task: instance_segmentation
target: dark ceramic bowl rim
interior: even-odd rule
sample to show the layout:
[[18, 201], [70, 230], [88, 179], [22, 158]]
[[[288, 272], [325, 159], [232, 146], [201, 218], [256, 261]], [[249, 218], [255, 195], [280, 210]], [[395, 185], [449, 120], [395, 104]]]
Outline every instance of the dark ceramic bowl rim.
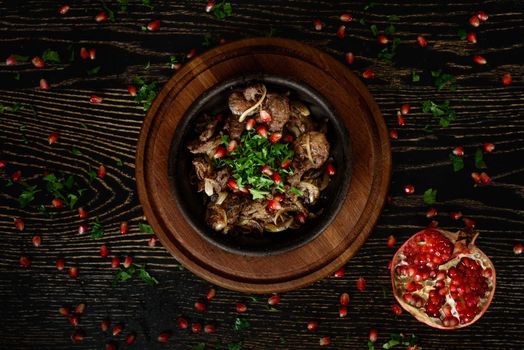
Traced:
[[[245, 74], [234, 77], [211, 87], [196, 99], [184, 114], [176, 128], [170, 147], [169, 158], [169, 174], [171, 190], [184, 218], [196, 232], [208, 242], [228, 252], [245, 256], [268, 256], [282, 254], [300, 248], [320, 235], [329, 226], [340, 210], [344, 203], [345, 195], [348, 191], [351, 178], [351, 149], [349, 133], [343, 122], [339, 119], [328, 101], [314, 89], [308, 85], [293, 78], [259, 73], [257, 74]], [[346, 161], [344, 174], [344, 178], [340, 181], [341, 185], [336, 200], [332, 202], [329, 209], [322, 213], [320, 221], [315, 230], [302, 235], [302, 239], [287, 245], [266, 250], [255, 250], [236, 247], [222, 242], [214, 238], [218, 233], [208, 228], [211, 233], [205, 232], [195, 223], [187, 207], [181, 194], [174, 176], [176, 159], [180, 150], [182, 139], [192, 121], [200, 116], [199, 114], [213, 96], [236, 86], [242, 86], [254, 81], [261, 82], [282, 86], [309, 95], [326, 112], [330, 124], [342, 140], [341, 145]], [[285, 234], [286, 230], [281, 232]]]

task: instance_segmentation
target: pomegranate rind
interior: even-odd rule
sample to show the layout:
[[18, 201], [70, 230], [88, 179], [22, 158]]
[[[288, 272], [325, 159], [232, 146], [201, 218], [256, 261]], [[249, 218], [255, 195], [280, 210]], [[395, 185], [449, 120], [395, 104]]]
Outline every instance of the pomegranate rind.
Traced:
[[[495, 294], [496, 284], [496, 272], [493, 264], [489, 257], [485, 254], [473, 244], [465, 245], [460, 245], [459, 237], [460, 237], [461, 231], [455, 233], [434, 228], [421, 230], [409, 238], [397, 251], [393, 257], [390, 271], [392, 284], [393, 295], [402, 308], [411, 314], [419, 321], [431, 327], [444, 330], [453, 330], [463, 328], [472, 325], [482, 317], [489, 307]], [[418, 308], [407, 303], [397, 291], [402, 288], [398, 288], [397, 283], [396, 267], [399, 261], [399, 253], [403, 252], [412, 239], [419, 234], [427, 231], [434, 231], [439, 233], [450, 240], [455, 246], [455, 250], [452, 258], [447, 262], [457, 259], [459, 260], [464, 257], [474, 257], [474, 260], [481, 261], [484, 266], [491, 268], [492, 273], [488, 280], [490, 282], [488, 285], [490, 293], [482, 304], [481, 310], [469, 323], [460, 323], [454, 326], [444, 326], [439, 318], [430, 317], [425, 312], [423, 308]], [[458, 245], [461, 251], [456, 252]], [[457, 246], [457, 240], [459, 243]]]

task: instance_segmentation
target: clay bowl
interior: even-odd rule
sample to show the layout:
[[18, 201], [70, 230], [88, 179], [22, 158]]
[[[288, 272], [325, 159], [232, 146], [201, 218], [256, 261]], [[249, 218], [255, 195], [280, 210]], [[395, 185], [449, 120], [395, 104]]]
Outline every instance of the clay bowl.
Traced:
[[[368, 236], [380, 213], [387, 191], [391, 169], [391, 159], [388, 134], [378, 107], [365, 87], [347, 68], [329, 56], [309, 46], [291, 40], [263, 38], [238, 41], [217, 47], [190, 61], [165, 85], [147, 115], [139, 138], [136, 166], [138, 193], [147, 218], [164, 246], [188, 269], [215, 284], [231, 289], [253, 293], [279, 292], [299, 288], [322, 278], [336, 270], [352, 257]], [[247, 85], [251, 81], [264, 82], [270, 90], [289, 91], [291, 95], [307, 103], [316, 118], [328, 120], [328, 138], [338, 172], [322, 195], [317, 207], [324, 209], [322, 214], [299, 229], [272, 234], [235, 236], [218, 234], [205, 225], [203, 195], [197, 192], [190, 179], [192, 157], [186, 147], [188, 141], [195, 138], [193, 125], [202, 112], [213, 113], [224, 109], [228, 94], [232, 88]]]

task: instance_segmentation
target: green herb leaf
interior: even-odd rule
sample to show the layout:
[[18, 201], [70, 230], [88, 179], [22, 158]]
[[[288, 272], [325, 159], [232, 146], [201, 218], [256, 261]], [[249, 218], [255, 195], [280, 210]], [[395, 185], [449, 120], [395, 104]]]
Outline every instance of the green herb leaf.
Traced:
[[155, 285], [159, 283], [157, 279], [151, 276], [147, 270], [146, 272], [145, 265], [141, 265], [139, 272], [139, 275], [138, 275], [141, 280], [150, 285]]
[[82, 152], [78, 149], [73, 147], [70, 151], [71, 154], [78, 156], [78, 155], [82, 155]]
[[91, 76], [98, 74], [101, 69], [101, 66], [97, 66], [93, 68], [92, 68], [88, 70], [87, 69], [87, 73], [90, 77]]
[[483, 152], [480, 148], [476, 150], [475, 155], [475, 167], [479, 169], [486, 169], [487, 167], [487, 166], [483, 158]]
[[89, 179], [88, 182], [90, 183], [95, 179], [97, 178], [97, 172], [96, 172], [92, 169], [90, 168], [87, 174]]
[[393, 35], [395, 33], [396, 29], [394, 25], [391, 24], [389, 25], [384, 29], [384, 33], [388, 35]]
[[101, 223], [100, 222], [98, 217], [97, 216], [95, 220], [91, 222], [90, 233], [90, 237], [94, 239], [99, 239], [103, 237], [104, 237], [105, 233], [104, 229]]
[[457, 32], [457, 34], [461, 40], [465, 40], [467, 36], [467, 34], [465, 30], [463, 29], [459, 29]]
[[147, 7], [152, 10], [153, 8], [154, 10], [154, 6], [151, 5], [151, 0], [142, 0], [142, 5], [146, 6]]
[[118, 3], [120, 7], [120, 12], [125, 13], [127, 13], [128, 9], [128, 0], [118, 0]]
[[249, 321], [243, 318], [236, 318], [233, 328], [235, 329], [233, 330], [240, 331], [248, 328], [251, 326]]
[[213, 12], [214, 14], [217, 19], [223, 20], [227, 17], [231, 16], [233, 14], [231, 2], [227, 1], [223, 1], [214, 5]]
[[424, 203], [428, 205], [432, 205], [436, 203], [437, 199], [436, 200], [437, 194], [437, 190], [435, 190], [431, 188], [430, 188], [424, 192], [423, 197]]
[[55, 51], [50, 49], [46, 49], [43, 53], [42, 56], [43, 60], [47, 63], [60, 63], [61, 61], [59, 54]]
[[389, 16], [388, 17], [388, 21], [391, 22], [395, 22], [401, 20], [399, 19], [401, 18], [396, 15], [391, 15]]
[[10, 56], [12, 56], [18, 63], [24, 63], [29, 61], [29, 56], [26, 56], [14, 54]]
[[195, 345], [192, 348], [192, 350], [205, 350], [206, 346], [206, 344], [204, 343], [199, 343]]
[[376, 37], [378, 34], [378, 30], [377, 26], [373, 24], [373, 25], [370, 26], [370, 28], [372, 35]]
[[412, 82], [419, 82], [420, 80], [420, 76], [417, 72], [413, 70], [412, 73]]
[[265, 195], [269, 194], [269, 191], [264, 191], [258, 190], [251, 188], [250, 187], [249, 191], [252, 195], [253, 200], [265, 198]]
[[242, 342], [232, 342], [227, 345], [228, 349], [229, 350], [242, 350]]
[[152, 82], [148, 84], [140, 77], [136, 77], [133, 79], [138, 88], [137, 94], [135, 97], [135, 102], [143, 104], [144, 111], [149, 110], [153, 101], [156, 97], [157, 93], [158, 83], [156, 82]]
[[425, 100], [422, 105], [422, 111], [426, 113], [432, 113], [434, 117], [439, 118], [439, 124], [443, 127], [449, 127], [450, 123], [456, 120], [456, 113], [449, 105], [449, 101], [445, 101], [440, 104], [438, 104], [430, 100]]
[[21, 74], [18, 72], [17, 72], [14, 77], [15, 80], [20, 81], [21, 77]]
[[124, 164], [122, 160], [119, 158], [117, 158], [116, 161], [116, 166], [120, 168], [122, 168]]
[[154, 232], [152, 228], [149, 224], [141, 223], [138, 224], [139, 228], [139, 231], [145, 233], [154, 234]]
[[446, 88], [447, 88], [451, 91], [455, 91], [457, 87], [456, 80], [456, 79], [453, 75], [446, 73], [444, 73], [440, 70], [436, 71], [431, 71], [431, 74], [435, 79], [434, 83], [437, 89], [437, 91], [440, 91]]
[[120, 282], [123, 282], [131, 279], [137, 275], [141, 280], [150, 285], [155, 285], [159, 283], [157, 279], [151, 276], [145, 269], [145, 265], [134, 264], [128, 268], [119, 268], [113, 280], [113, 286]]
[[29, 139], [27, 137], [25, 130], [26, 130], [26, 126], [25, 125], [21, 125], [20, 127], [19, 125], [19, 131], [22, 137], [24, 144], [29, 144]]
[[35, 198], [36, 193], [41, 192], [41, 190], [37, 189], [37, 185], [30, 186], [23, 183], [21, 184], [25, 187], [24, 188], [22, 192], [19, 196], [17, 200], [21, 207], [24, 208], [32, 202]]
[[117, 283], [126, 281], [132, 278], [135, 271], [134, 267], [129, 267], [128, 269], [120, 268], [119, 266], [118, 270], [113, 279], [112, 285], [115, 286]]
[[115, 18], [114, 13], [106, 4], [104, 0], [100, 0], [101, 3], [104, 10], [107, 14], [109, 19], [111, 22], [115, 22]]
[[368, 350], [375, 350], [375, 346], [374, 343], [369, 340], [368, 340], [367, 344], [368, 348]]
[[401, 344], [402, 343], [398, 340], [394, 339], [390, 339], [388, 342], [384, 343], [383, 348], [384, 349], [390, 349], [396, 346]]
[[453, 167], [453, 171], [456, 172], [457, 172], [463, 169], [464, 167], [464, 162], [463, 158], [455, 155], [456, 154], [451, 153], [449, 156], [450, 161], [451, 160]]

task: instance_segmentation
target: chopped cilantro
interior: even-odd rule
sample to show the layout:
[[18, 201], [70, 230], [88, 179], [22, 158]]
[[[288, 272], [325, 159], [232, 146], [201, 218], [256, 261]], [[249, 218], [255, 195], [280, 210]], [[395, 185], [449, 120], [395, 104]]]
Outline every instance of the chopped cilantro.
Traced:
[[437, 194], [437, 190], [435, 190], [431, 188], [429, 188], [424, 192], [423, 197], [424, 203], [428, 205], [432, 205], [436, 203], [437, 199], [436, 200]]
[[233, 328], [235, 329], [233, 330], [240, 331], [248, 328], [251, 326], [249, 321], [243, 318], [236, 318]]
[[43, 179], [46, 183], [46, 188], [47, 192], [51, 193], [56, 198], [61, 198], [68, 206], [72, 210], [85, 190], [78, 187], [77, 183], [75, 182], [74, 177], [70, 175], [67, 177], [57, 177], [53, 172], [43, 177]]
[[149, 224], [141, 223], [138, 224], [139, 228], [139, 231], [145, 233], [154, 234], [154, 232], [152, 228]]
[[151, 0], [142, 0], [142, 5], [146, 6], [147, 7], [152, 10], [153, 8], [154, 10], [154, 6], [151, 5]]
[[60, 63], [61, 61], [59, 54], [55, 51], [50, 49], [46, 49], [43, 53], [42, 56], [43, 60], [47, 63]]
[[97, 66], [93, 68], [92, 68], [88, 70], [87, 69], [87, 73], [90, 77], [91, 76], [95, 75], [99, 73], [101, 69], [101, 66]]
[[41, 190], [37, 189], [37, 185], [30, 186], [25, 183], [21, 183], [24, 188], [17, 200], [21, 207], [24, 208], [32, 202], [35, 198], [35, 194], [39, 192], [41, 192]]
[[113, 280], [112, 284], [114, 287], [117, 283], [126, 281], [131, 279], [135, 276], [137, 276], [144, 282], [150, 285], [155, 285], [159, 283], [157, 279], [151, 276], [149, 272], [145, 268], [145, 264], [132, 264], [130, 267], [126, 268], [119, 267], [117, 272]]
[[264, 191], [258, 190], [251, 188], [250, 187], [249, 191], [252, 195], [253, 200], [265, 198], [265, 195], [269, 194], [269, 191]]
[[104, 10], [107, 14], [111, 22], [115, 22], [115, 18], [114, 13], [106, 4], [104, 0], [100, 0], [101, 3]]
[[464, 167], [464, 162], [463, 158], [455, 155], [456, 154], [451, 153], [449, 156], [450, 161], [451, 160], [453, 167], [453, 171], [456, 172], [457, 172], [463, 169]]
[[367, 343], [368, 349], [369, 350], [375, 350], [375, 346], [373, 341], [372, 343], [369, 339]]
[[481, 149], [480, 148], [476, 150], [475, 155], [475, 167], [479, 169], [486, 169], [487, 167], [487, 166], [483, 158], [483, 153]]
[[19, 131], [22, 137], [24, 144], [29, 144], [29, 139], [27, 138], [26, 131], [26, 127], [25, 125], [21, 125], [20, 127], [19, 125]]
[[127, 13], [128, 9], [128, 0], [118, 0], [118, 3], [120, 7], [120, 12], [125, 13]]
[[70, 149], [71, 154], [75, 155], [79, 156], [77, 155], [82, 155], [82, 152], [78, 149], [73, 147], [71, 150]]
[[467, 34], [465, 30], [463, 29], [459, 29], [457, 32], [457, 34], [461, 40], [465, 40], [467, 36]]
[[216, 18], [222, 20], [223, 20], [227, 17], [232, 16], [233, 12], [232, 10], [232, 6], [230, 1], [223, 1], [221, 2], [216, 4], [213, 8], [213, 12]]
[[378, 34], [378, 30], [377, 26], [373, 24], [373, 25], [370, 26], [370, 28], [372, 35], [376, 37]]
[[206, 346], [206, 344], [204, 343], [199, 343], [195, 345], [192, 348], [192, 350], [205, 350]]
[[438, 104], [430, 100], [425, 100], [422, 105], [422, 111], [425, 113], [432, 113], [433, 117], [439, 118], [439, 122], [440, 126], [444, 127], [448, 127], [456, 118], [456, 113], [449, 105], [449, 101], [445, 101], [440, 104]]
[[420, 80], [420, 76], [414, 69], [412, 72], [412, 82], [419, 82]]
[[156, 97], [157, 93], [158, 83], [156, 82], [152, 82], [148, 84], [145, 82], [143, 78], [137, 76], [133, 80], [136, 85], [137, 85], [138, 89], [137, 94], [135, 97], [135, 102], [143, 104], [144, 111], [149, 110], [153, 101]]
[[456, 82], [456, 78], [452, 75], [447, 73], [443, 73], [440, 69], [436, 71], [431, 71], [431, 76], [435, 79], [434, 83], [437, 89], [437, 91], [440, 91], [447, 87], [450, 91], [455, 91], [457, 87]]
[[227, 349], [230, 350], [241, 350], [242, 348], [242, 342], [232, 342], [227, 345]]
[[98, 217], [97, 216], [95, 220], [91, 222], [90, 231], [90, 237], [94, 239], [99, 239], [103, 237], [104, 237], [105, 233], [104, 229]]

